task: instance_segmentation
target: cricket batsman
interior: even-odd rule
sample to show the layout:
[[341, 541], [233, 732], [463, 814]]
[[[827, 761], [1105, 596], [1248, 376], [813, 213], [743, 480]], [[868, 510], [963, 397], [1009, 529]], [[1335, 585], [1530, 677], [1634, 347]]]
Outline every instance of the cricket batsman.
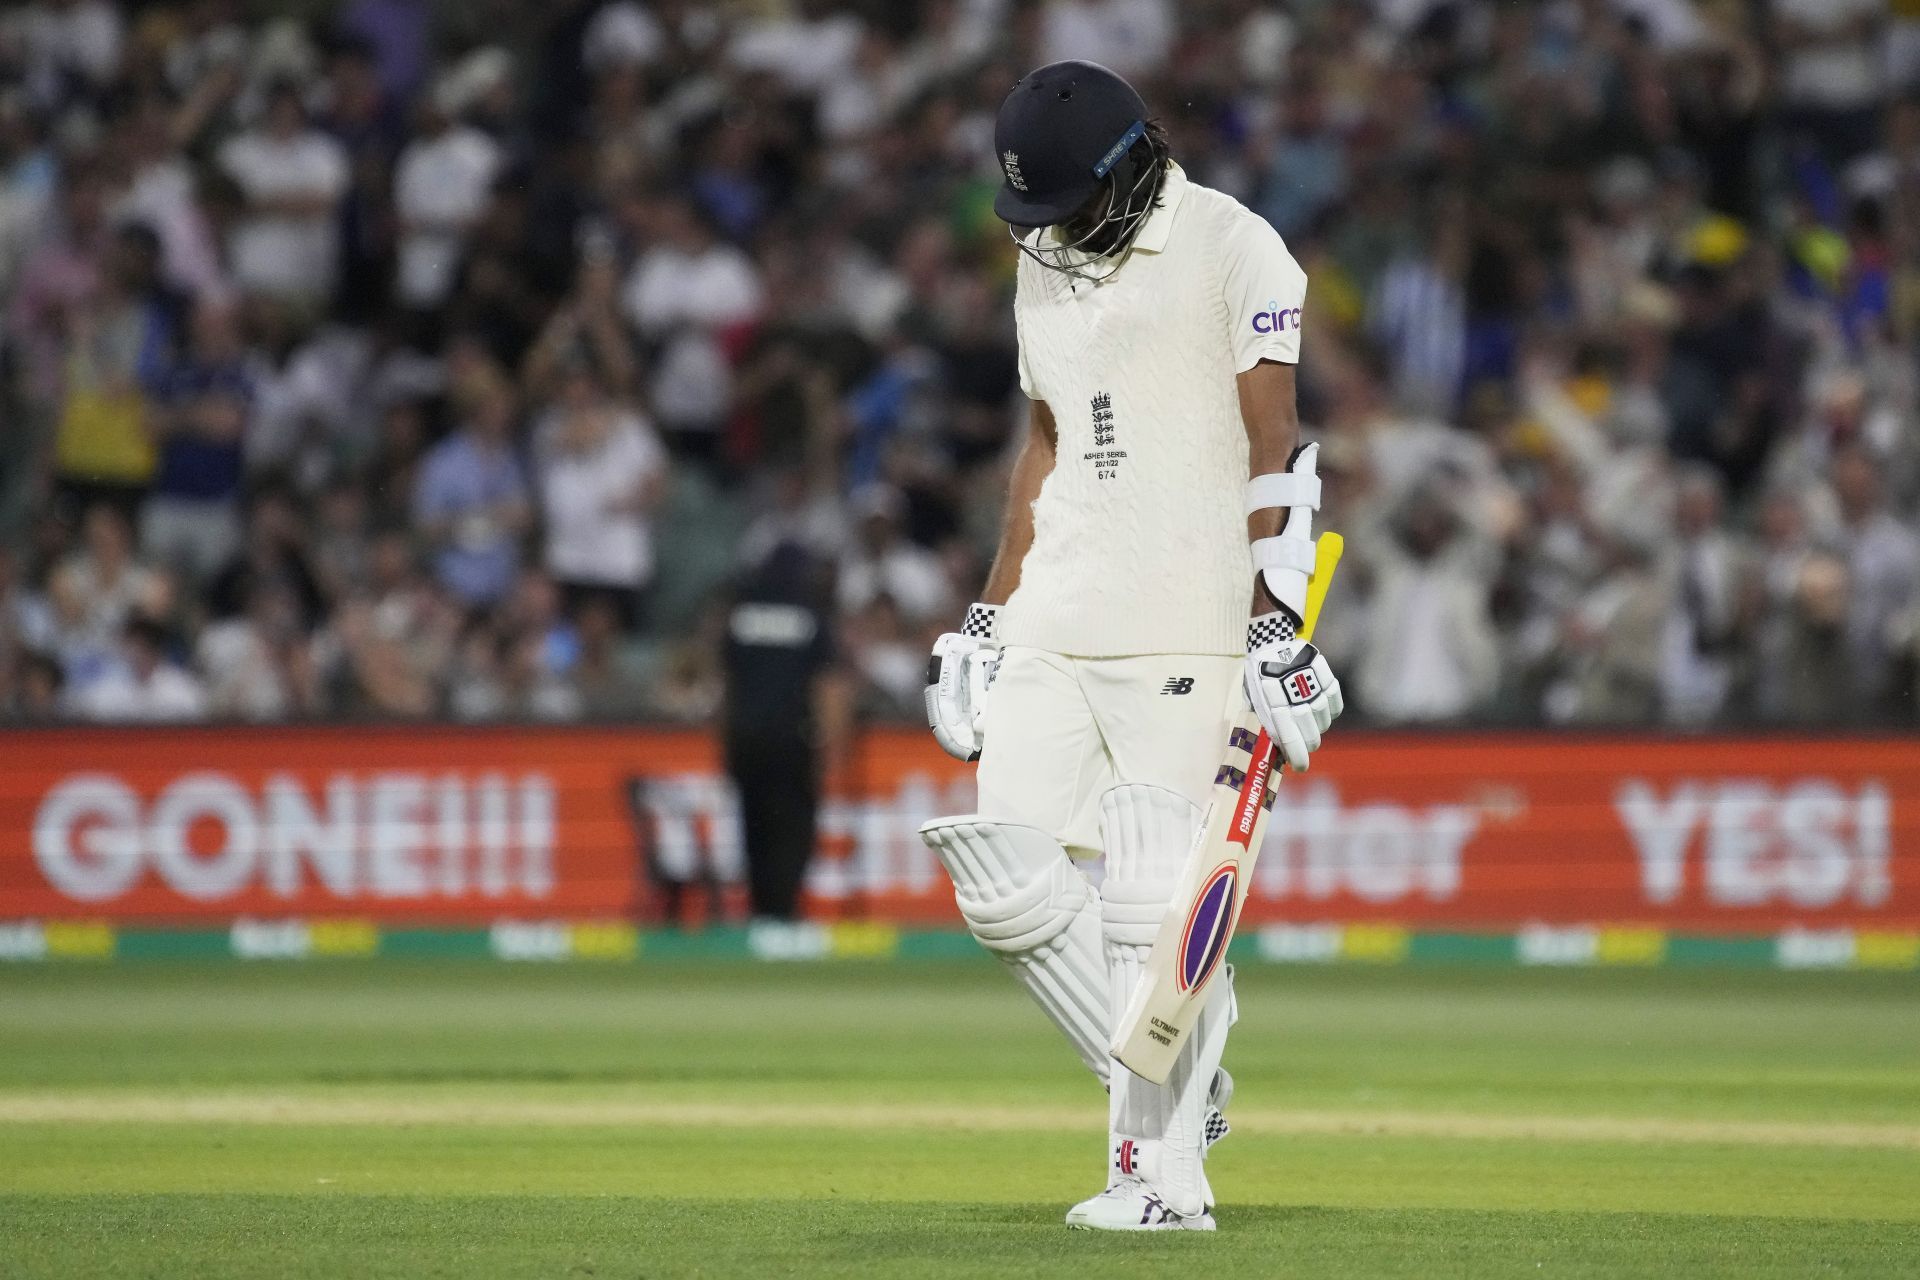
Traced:
[[[1113, 1230], [1214, 1229], [1205, 1150], [1224, 1133], [1232, 1080], [1219, 1064], [1236, 1012], [1229, 969], [1214, 984], [1166, 1085], [1154, 1085], [1109, 1057], [1110, 1035], [1138, 983], [1220, 766], [1223, 727], [1249, 703], [1291, 769], [1302, 772], [1343, 703], [1339, 686], [1314, 646], [1297, 638], [1314, 559], [1311, 525], [1319, 494], [1314, 445], [1299, 446], [1295, 391], [1306, 277], [1276, 231], [1229, 196], [1189, 182], [1136, 90], [1100, 65], [1070, 60], [1038, 68], [1015, 85], [996, 118], [995, 145], [1004, 181], [994, 204], [1020, 248], [1015, 305], [1021, 387], [1032, 402], [1029, 434], [1014, 466], [1000, 545], [981, 600], [933, 648], [926, 699], [931, 731], [949, 754], [978, 763], [978, 813], [930, 822], [921, 833], [952, 878], [960, 911], [977, 940], [1004, 960], [1110, 1093], [1106, 1185], [1066, 1214], [1069, 1226]], [[1097, 889], [1075, 863], [1105, 855]]]

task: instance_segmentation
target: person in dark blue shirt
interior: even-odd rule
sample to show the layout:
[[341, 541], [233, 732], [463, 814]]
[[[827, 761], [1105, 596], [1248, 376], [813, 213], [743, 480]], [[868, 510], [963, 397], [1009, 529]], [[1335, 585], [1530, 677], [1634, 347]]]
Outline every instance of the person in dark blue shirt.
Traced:
[[244, 463], [244, 442], [255, 393], [255, 382], [231, 302], [203, 297], [194, 308], [185, 352], [173, 362], [148, 374], [150, 424], [159, 444], [158, 469], [142, 514], [141, 539], [145, 553], [197, 582], [207, 582], [234, 558], [240, 546], [240, 502]]

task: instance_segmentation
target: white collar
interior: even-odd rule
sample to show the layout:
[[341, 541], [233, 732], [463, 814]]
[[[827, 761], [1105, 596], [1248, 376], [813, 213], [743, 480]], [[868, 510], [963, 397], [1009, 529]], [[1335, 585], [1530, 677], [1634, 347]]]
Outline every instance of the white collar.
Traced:
[[1169, 162], [1168, 171], [1158, 194], [1158, 203], [1149, 213], [1132, 246], [1136, 250], [1157, 253], [1165, 249], [1178, 208], [1190, 185], [1184, 171], [1177, 163]]
[[[1157, 195], [1157, 204], [1149, 211], [1144, 223], [1129, 248], [1154, 253], [1162, 252], [1166, 246], [1177, 210], [1191, 184], [1183, 170], [1177, 163], [1169, 161], [1167, 174]], [[1032, 230], [1027, 238], [1029, 243], [1037, 246], [1044, 239], [1059, 244], [1058, 228], [1056, 224]]]

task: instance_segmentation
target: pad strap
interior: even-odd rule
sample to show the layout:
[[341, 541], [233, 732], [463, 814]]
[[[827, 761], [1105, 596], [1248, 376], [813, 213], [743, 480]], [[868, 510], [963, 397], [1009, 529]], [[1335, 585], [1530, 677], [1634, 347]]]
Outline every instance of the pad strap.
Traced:
[[1246, 514], [1250, 516], [1260, 510], [1270, 508], [1305, 508], [1319, 510], [1323, 485], [1318, 475], [1290, 472], [1262, 474], [1251, 478], [1246, 487]]

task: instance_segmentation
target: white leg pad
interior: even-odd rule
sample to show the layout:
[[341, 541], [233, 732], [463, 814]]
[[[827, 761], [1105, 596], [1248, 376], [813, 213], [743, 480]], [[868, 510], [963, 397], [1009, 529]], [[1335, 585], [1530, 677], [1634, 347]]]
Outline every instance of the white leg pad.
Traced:
[[970, 815], [936, 820], [920, 827], [920, 834], [953, 880], [958, 908], [977, 940], [1007, 964], [1103, 1084], [1109, 1079], [1110, 1020], [1107, 963], [1101, 939], [1101, 895], [1074, 866], [1060, 843], [1040, 829]]
[[[1205, 1115], [1208, 1091], [1224, 1050], [1227, 1029], [1234, 1017], [1231, 981], [1219, 982], [1165, 1085], [1154, 1085], [1114, 1062], [1110, 1074], [1111, 1177], [1144, 1176], [1175, 1213], [1191, 1216], [1205, 1211], [1209, 1197], [1203, 1167]], [[1101, 797], [1102, 831], [1107, 857], [1102, 920], [1108, 963], [1111, 1009], [1125, 1010], [1138, 984], [1201, 819], [1201, 810], [1179, 793], [1142, 783], [1112, 788]]]

